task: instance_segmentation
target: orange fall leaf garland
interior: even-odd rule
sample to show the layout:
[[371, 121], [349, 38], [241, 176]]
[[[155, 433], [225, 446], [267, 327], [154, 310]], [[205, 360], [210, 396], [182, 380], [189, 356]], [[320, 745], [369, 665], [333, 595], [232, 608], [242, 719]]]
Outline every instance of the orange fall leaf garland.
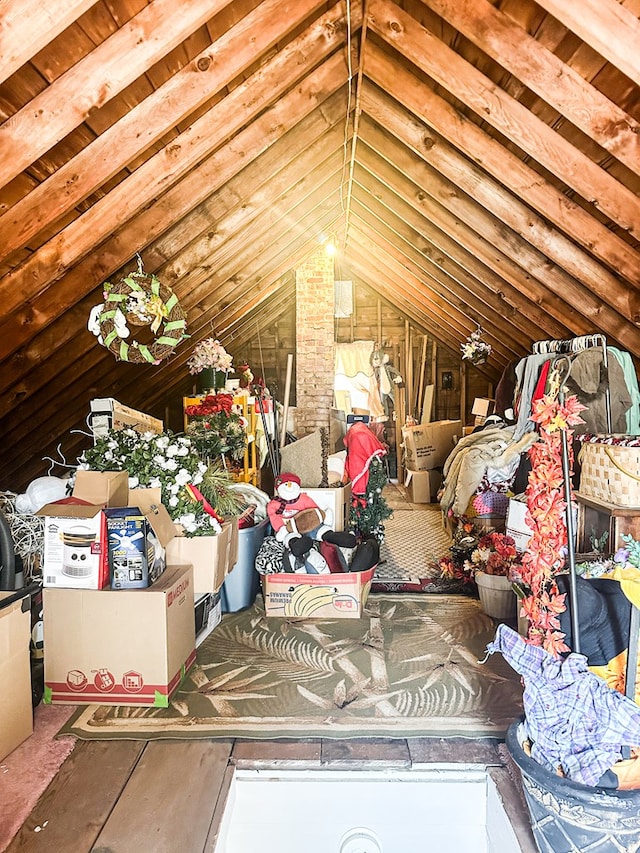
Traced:
[[533, 403], [532, 420], [539, 425], [540, 440], [530, 448], [529, 453], [532, 468], [525, 493], [527, 501], [527, 522], [533, 530], [527, 552], [523, 555], [521, 572], [522, 586], [526, 590], [521, 606], [521, 612], [529, 621], [528, 641], [541, 646], [554, 655], [569, 651], [560, 628], [559, 616], [565, 609], [565, 594], [559, 594], [555, 576], [564, 567], [567, 548], [567, 533], [565, 516], [564, 481], [562, 466], [562, 431], [566, 430], [570, 472], [573, 466], [571, 440], [573, 431], [570, 427], [583, 422], [578, 413], [586, 408], [573, 395], [561, 403], [555, 398], [544, 396]]

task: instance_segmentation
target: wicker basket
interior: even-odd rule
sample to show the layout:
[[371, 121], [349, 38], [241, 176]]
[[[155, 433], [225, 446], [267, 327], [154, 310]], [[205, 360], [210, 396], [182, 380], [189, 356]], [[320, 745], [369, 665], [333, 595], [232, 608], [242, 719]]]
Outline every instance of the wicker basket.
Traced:
[[634, 447], [594, 442], [584, 444], [580, 452], [581, 473], [579, 490], [583, 494], [613, 505], [623, 507], [640, 508], [640, 447]]

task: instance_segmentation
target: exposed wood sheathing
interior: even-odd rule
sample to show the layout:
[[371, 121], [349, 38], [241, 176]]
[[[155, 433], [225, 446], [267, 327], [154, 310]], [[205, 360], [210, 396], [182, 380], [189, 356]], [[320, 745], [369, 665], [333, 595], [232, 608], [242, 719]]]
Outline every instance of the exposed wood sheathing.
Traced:
[[[46, 468], [41, 458], [59, 445], [72, 461], [88, 440], [70, 431], [83, 426], [91, 397], [109, 395], [161, 417], [190, 385], [186, 364], [193, 343], [214, 331], [233, 353], [255, 352], [260, 329], [271, 342], [277, 321], [292, 311], [294, 269], [331, 233], [339, 242], [341, 275], [378, 296], [455, 358], [465, 337], [481, 323], [494, 350], [484, 373], [494, 383], [508, 362], [526, 353], [535, 339], [599, 332], [640, 358], [639, 296], [640, 0], [538, 0], [371, 0], [333, 3], [314, 0], [98, 0], [5, 0], [0, 11], [0, 309], [0, 488], [21, 489]], [[188, 315], [189, 339], [158, 367], [118, 363], [85, 328], [91, 306], [101, 301], [102, 283], [136, 267], [136, 255], [177, 293]]]

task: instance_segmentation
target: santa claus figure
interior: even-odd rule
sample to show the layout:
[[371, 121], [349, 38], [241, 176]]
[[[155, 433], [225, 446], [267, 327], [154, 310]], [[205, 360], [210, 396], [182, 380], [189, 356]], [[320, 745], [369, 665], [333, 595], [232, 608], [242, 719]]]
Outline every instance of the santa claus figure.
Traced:
[[267, 512], [276, 539], [298, 557], [310, 552], [314, 540], [318, 541], [322, 540], [346, 548], [354, 548], [356, 544], [355, 535], [345, 531], [336, 531], [332, 530], [333, 518], [330, 510], [323, 511], [310, 496], [302, 492], [300, 478], [292, 473], [281, 473], [275, 480], [276, 496], [267, 504]]

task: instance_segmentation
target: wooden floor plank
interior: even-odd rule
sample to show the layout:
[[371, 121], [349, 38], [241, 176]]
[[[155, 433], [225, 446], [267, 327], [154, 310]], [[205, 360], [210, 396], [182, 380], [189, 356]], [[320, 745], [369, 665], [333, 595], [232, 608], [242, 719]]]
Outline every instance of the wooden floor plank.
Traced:
[[145, 741], [81, 741], [64, 763], [7, 849], [7, 853], [51, 853], [56, 850], [68, 853], [87, 853], [91, 848], [110, 812], [116, 803], [145, 747]]
[[108, 819], [93, 848], [92, 853], [139, 853], [150, 851], [157, 853], [200, 853], [204, 850], [219, 794], [222, 789], [233, 740], [158, 740], [148, 744], [121, 797]]

